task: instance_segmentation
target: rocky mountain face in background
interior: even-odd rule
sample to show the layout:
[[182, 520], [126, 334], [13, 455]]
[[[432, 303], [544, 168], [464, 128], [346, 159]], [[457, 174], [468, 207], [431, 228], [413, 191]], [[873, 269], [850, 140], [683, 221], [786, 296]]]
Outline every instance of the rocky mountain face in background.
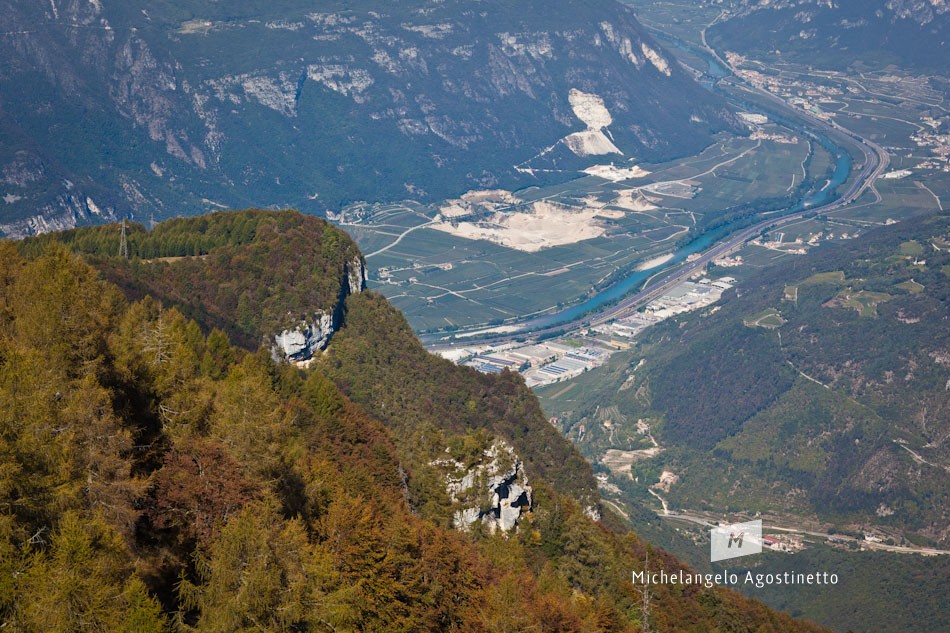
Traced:
[[[132, 215], [141, 222], [222, 207], [295, 206], [311, 213], [334, 208], [347, 201], [447, 197], [474, 187], [514, 187], [573, 177], [578, 169], [599, 162], [655, 160], [695, 151], [708, 144], [716, 131], [736, 128], [726, 104], [696, 84], [643, 30], [630, 10], [613, 1], [590, 4], [558, 0], [447, 2], [307, 2], [303, 0], [157, 3], [138, 0], [52, 0], [28, 3], [0, 0], [4, 28], [0, 47], [0, 231], [17, 236]], [[513, 168], [575, 134], [568, 163], [525, 174]], [[602, 105], [592, 129], [589, 113], [577, 111], [577, 96]]]
[[950, 5], [944, 0], [735, 0], [727, 3], [715, 2], [729, 8], [729, 18], [710, 29], [711, 42], [720, 48], [758, 55], [775, 51], [794, 52], [803, 59], [827, 68], [845, 67], [859, 59], [872, 66], [882, 67], [892, 63], [923, 72], [945, 70], [950, 30]]

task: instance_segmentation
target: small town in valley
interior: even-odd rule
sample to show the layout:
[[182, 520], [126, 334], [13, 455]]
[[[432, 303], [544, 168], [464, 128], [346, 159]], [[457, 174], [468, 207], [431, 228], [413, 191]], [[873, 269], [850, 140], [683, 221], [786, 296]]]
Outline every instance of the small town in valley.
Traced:
[[458, 364], [471, 367], [484, 373], [499, 373], [506, 370], [522, 373], [529, 387], [536, 387], [571, 379], [591, 369], [605, 364], [613, 353], [631, 348], [633, 338], [648, 327], [673, 316], [708, 306], [719, 300], [723, 292], [735, 285], [736, 279], [728, 276], [715, 279], [703, 276], [695, 281], [685, 281], [673, 287], [643, 308], [609, 322], [560, 337], [540, 341], [512, 342], [495, 345], [479, 345], [476, 341], [469, 346], [443, 351], [442, 355]]

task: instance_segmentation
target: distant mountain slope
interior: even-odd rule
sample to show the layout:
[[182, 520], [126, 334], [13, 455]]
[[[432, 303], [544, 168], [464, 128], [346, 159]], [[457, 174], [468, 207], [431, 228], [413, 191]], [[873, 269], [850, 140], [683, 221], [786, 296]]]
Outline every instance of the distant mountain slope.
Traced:
[[[510, 3], [497, 0], [397, 3], [366, 0], [314, 4], [303, 0], [159, 3], [142, 1], [55, 0], [34, 3], [0, 0], [5, 32], [0, 37], [0, 199], [0, 230], [14, 236], [104, 220], [131, 212], [139, 220], [224, 207], [293, 206], [313, 213], [355, 200], [457, 195], [470, 187], [534, 185], [538, 180], [512, 169], [573, 133], [566, 173], [538, 173], [543, 178], [568, 178], [592, 161], [655, 160], [696, 151], [711, 142], [714, 131], [738, 128], [724, 102], [699, 86], [642, 29], [629, 9], [614, 1], [579, 3], [563, 0]], [[572, 90], [602, 100], [608, 115], [592, 122], [571, 103]]]
[[[586, 424], [585, 453], [602, 453], [610, 445], [594, 414], [613, 404], [628, 427], [617, 433], [636, 437], [636, 420], [652, 420], [664, 452], [656, 459], [680, 477], [668, 490], [671, 507], [733, 511], [769, 511], [819, 517], [843, 525], [880, 525], [947, 545], [950, 538], [950, 308], [950, 219], [943, 214], [875, 230], [860, 238], [824, 248], [763, 273], [726, 294], [716, 308], [667, 320], [642, 334], [638, 351], [628, 357], [631, 366], [603, 369], [603, 385], [593, 375], [584, 382], [598, 387], [556, 413], [571, 436]], [[646, 464], [643, 476], [658, 474], [659, 464]]]
[[754, 55], [779, 51], [795, 54], [797, 60], [828, 68], [844, 68], [857, 61], [874, 71], [893, 63], [923, 73], [947, 73], [946, 60], [950, 54], [950, 5], [941, 0], [837, 0], [830, 2], [820, 0], [732, 0], [726, 3], [735, 13], [709, 30], [710, 42], [718, 49]]
[[[326, 354], [305, 370], [232, 345], [219, 329], [204, 333], [197, 323], [149, 297], [131, 303], [77, 252], [91, 252], [101, 267], [115, 233], [89, 229], [17, 245], [0, 240], [0, 618], [16, 631], [135, 631], [160, 633], [179, 628], [198, 631], [511, 631], [632, 633], [639, 630], [816, 632], [823, 630], [720, 587], [655, 585], [648, 596], [648, 616], [630, 574], [643, 568], [675, 574], [683, 565], [607, 519], [598, 524], [578, 502], [591, 477], [568, 443], [546, 422], [530, 392], [514, 374], [490, 378], [427, 354], [399, 314], [371, 292], [349, 295], [346, 321]], [[256, 224], [255, 235], [277, 231], [335, 235], [323, 221], [293, 213], [259, 212], [181, 219], [164, 235], [191, 236], [209, 252], [245, 246], [234, 258], [266, 255], [277, 269], [300, 263], [297, 258], [330, 264], [353, 243], [340, 237], [340, 250], [326, 252], [324, 239], [299, 252], [274, 251], [270, 242], [230, 228]], [[491, 453], [501, 469], [525, 470], [533, 491], [516, 527], [493, 535], [488, 521], [460, 531], [452, 511], [460, 502], [493, 504], [492, 499], [454, 497], [442, 467], [460, 468], [470, 483], [453, 489], [459, 497], [491, 482], [477, 466]], [[161, 267], [179, 283], [175, 302], [198, 316], [210, 312], [207, 298], [174, 269], [188, 270], [203, 253], [189, 255], [185, 238], [174, 261], [113, 260], [112, 272], [126, 266], [132, 278], [152, 279], [138, 268]], [[302, 287], [272, 288], [278, 299], [310, 289], [309, 277]], [[227, 284], [227, 272], [209, 266], [209, 278]], [[331, 288], [342, 282], [330, 265], [324, 285]], [[507, 436], [517, 449], [498, 454]]]

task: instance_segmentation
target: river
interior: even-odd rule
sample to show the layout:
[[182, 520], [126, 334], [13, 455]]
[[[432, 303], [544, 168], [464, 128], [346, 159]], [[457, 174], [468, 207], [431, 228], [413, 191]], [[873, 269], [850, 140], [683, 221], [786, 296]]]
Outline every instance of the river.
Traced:
[[[518, 323], [519, 331], [528, 332], [570, 322], [587, 313], [610, 304], [633, 292], [638, 291], [649, 278], [664, 270], [683, 262], [692, 254], [704, 251], [720, 240], [737, 230], [752, 224], [749, 218], [741, 218], [698, 236], [675, 251], [672, 258], [661, 266], [643, 271], [631, 271], [627, 276], [581, 303], [554, 314], [543, 315]], [[846, 182], [851, 173], [853, 161], [850, 155], [830, 138], [816, 131], [809, 131], [783, 115], [760, 106], [745, 103], [744, 107], [765, 115], [775, 122], [805, 134], [823, 146], [835, 159], [835, 168], [826, 185], [819, 191], [811, 193], [803, 199], [792, 205], [774, 210], [789, 214], [825, 204], [833, 198], [839, 186]], [[729, 71], [708, 54], [691, 48], [693, 54], [701, 56], [707, 64], [709, 76], [717, 79], [730, 75]], [[684, 48], [681, 43], [671, 42], [675, 47]]]
[[[751, 217], [743, 217], [703, 233], [677, 249], [669, 260], [662, 265], [648, 270], [637, 271], [632, 267], [626, 276], [582, 302], [553, 314], [542, 315], [511, 324], [515, 332], [528, 334], [534, 331], [545, 329], [572, 322], [584, 315], [614, 303], [641, 289], [648, 279], [681, 263], [693, 254], [703, 252], [731, 234], [761, 219], [761, 213]], [[834, 198], [838, 188], [847, 181], [851, 173], [853, 162], [848, 152], [826, 135], [817, 130], [807, 130], [804, 125], [761, 104], [741, 103], [741, 108], [768, 116], [773, 121], [807, 136], [828, 151], [835, 159], [835, 167], [825, 186], [793, 204], [773, 209], [770, 214], [781, 211], [783, 216], [826, 204]], [[672, 46], [689, 51], [703, 60], [708, 67], [702, 82], [711, 90], [717, 90], [717, 81], [732, 74], [715, 59], [704, 51], [689, 46], [675, 39], [663, 37], [664, 42]], [[424, 335], [424, 340], [434, 340], [441, 335], [433, 334]], [[465, 339], [474, 342], [478, 337]]]

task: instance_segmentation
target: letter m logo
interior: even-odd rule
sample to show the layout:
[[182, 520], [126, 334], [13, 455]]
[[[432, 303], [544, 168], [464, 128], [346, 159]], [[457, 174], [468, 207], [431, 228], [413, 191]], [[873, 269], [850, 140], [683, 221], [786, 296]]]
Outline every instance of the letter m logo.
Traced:
[[712, 562], [758, 553], [762, 552], [762, 520], [757, 520], [749, 522], [729, 525], [721, 525], [710, 530], [710, 550]]

